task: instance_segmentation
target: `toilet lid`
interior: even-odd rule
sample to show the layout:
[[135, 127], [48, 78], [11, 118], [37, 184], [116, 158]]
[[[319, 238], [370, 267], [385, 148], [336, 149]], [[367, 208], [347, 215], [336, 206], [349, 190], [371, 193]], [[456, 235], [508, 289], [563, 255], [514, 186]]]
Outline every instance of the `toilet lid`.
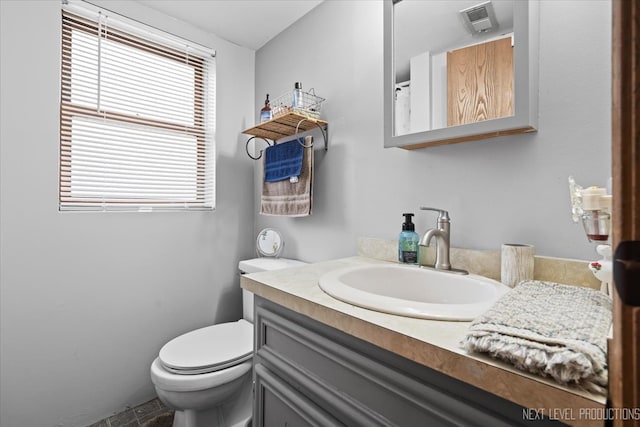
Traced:
[[242, 319], [235, 322], [224, 323], [198, 329], [179, 336], [170, 341], [161, 348], [159, 358], [162, 364], [168, 371], [179, 374], [199, 374], [217, 371], [235, 365], [251, 358], [253, 350], [253, 325], [246, 320]]

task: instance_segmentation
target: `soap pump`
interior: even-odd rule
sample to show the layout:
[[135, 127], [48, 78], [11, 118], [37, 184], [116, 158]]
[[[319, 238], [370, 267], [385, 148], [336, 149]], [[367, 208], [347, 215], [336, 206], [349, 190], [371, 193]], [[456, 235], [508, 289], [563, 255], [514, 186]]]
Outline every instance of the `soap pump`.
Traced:
[[263, 108], [261, 109], [260, 114], [260, 122], [264, 122], [268, 121], [272, 119], [272, 111], [270, 106], [269, 95], [270, 94], [266, 94], [265, 104]]
[[402, 232], [400, 233], [399, 240], [398, 259], [400, 263], [414, 264], [418, 264], [419, 235], [415, 231], [415, 226], [412, 222], [413, 213], [404, 213], [405, 221], [402, 225]]

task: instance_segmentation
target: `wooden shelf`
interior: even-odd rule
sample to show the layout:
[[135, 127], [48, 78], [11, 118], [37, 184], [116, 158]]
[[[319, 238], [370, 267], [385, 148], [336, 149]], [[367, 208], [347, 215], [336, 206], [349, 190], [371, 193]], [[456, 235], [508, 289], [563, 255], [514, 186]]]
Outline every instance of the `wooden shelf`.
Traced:
[[296, 126], [299, 133], [314, 129], [318, 127], [327, 129], [328, 124], [326, 121], [311, 118], [295, 113], [291, 112], [260, 124], [251, 128], [244, 130], [243, 133], [245, 134], [276, 141], [282, 138], [296, 134]]

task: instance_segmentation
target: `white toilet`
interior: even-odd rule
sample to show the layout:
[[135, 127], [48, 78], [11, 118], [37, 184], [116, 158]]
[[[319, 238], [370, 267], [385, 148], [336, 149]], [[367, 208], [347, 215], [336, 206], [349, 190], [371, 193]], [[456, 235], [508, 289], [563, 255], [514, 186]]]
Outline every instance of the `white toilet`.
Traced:
[[[157, 358], [152, 363], [150, 373], [158, 396], [164, 404], [175, 410], [173, 427], [245, 427], [251, 424], [253, 394], [252, 379], [253, 327], [253, 294], [243, 289], [243, 319], [237, 321], [210, 326], [186, 333], [170, 341], [162, 347]], [[273, 257], [240, 261], [239, 266], [241, 273], [249, 273], [286, 268], [306, 264], [300, 261]]]

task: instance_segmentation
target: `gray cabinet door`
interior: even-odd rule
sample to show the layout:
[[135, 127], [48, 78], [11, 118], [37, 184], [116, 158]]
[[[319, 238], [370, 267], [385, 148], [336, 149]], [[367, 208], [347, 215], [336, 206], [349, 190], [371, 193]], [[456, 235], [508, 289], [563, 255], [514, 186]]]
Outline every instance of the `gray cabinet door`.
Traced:
[[256, 381], [256, 409], [253, 425], [287, 427], [322, 427], [345, 426], [301, 394], [296, 392], [290, 385], [284, 382], [260, 362], [254, 366]]

